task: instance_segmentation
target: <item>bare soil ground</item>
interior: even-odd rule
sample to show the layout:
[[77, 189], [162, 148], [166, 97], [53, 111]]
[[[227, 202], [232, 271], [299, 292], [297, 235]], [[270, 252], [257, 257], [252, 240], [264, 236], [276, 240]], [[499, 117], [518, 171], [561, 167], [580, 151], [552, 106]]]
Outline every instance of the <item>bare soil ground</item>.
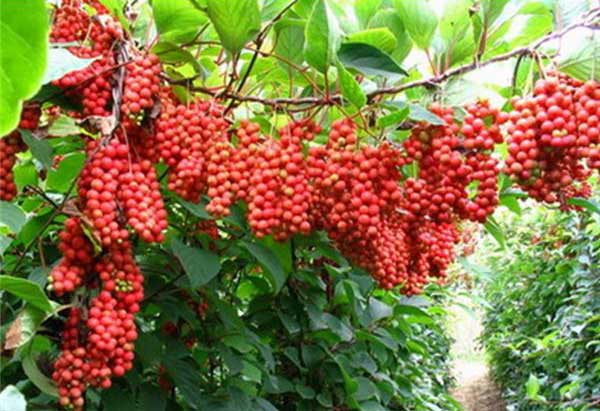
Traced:
[[451, 393], [463, 406], [466, 411], [506, 411], [506, 407], [502, 399], [498, 388], [491, 378], [484, 354], [478, 344], [477, 339], [482, 329], [480, 313], [475, 309], [470, 301], [466, 298], [460, 302], [470, 308], [466, 309], [457, 305], [450, 308], [453, 319], [450, 331], [455, 341], [452, 348], [453, 362], [453, 371], [457, 381], [457, 388]]

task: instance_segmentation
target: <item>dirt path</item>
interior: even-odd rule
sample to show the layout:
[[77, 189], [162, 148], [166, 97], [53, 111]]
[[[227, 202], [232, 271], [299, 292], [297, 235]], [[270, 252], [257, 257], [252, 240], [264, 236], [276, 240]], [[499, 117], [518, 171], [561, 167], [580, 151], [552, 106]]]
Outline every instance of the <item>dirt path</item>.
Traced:
[[453, 371], [457, 381], [457, 388], [451, 393], [463, 406], [466, 411], [506, 411], [506, 407], [496, 386], [490, 377], [484, 354], [478, 345], [477, 339], [482, 329], [480, 314], [472, 309], [472, 303], [466, 298], [459, 301], [471, 308], [467, 309], [457, 305], [450, 308], [453, 320], [451, 327], [451, 333], [455, 340], [452, 350], [453, 360]]

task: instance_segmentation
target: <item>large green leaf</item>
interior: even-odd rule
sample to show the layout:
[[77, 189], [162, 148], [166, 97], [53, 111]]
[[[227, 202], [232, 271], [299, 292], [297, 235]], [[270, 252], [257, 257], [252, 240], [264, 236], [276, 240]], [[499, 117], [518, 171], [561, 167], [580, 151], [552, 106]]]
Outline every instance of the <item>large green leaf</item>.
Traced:
[[173, 252], [180, 262], [186, 273], [192, 287], [196, 288], [206, 284], [217, 275], [221, 268], [218, 256], [211, 252], [200, 248], [188, 246], [175, 237], [172, 242], [172, 248]]
[[400, 17], [407, 31], [415, 44], [422, 49], [427, 49], [430, 45], [438, 23], [436, 14], [427, 0], [395, 0], [394, 3]]
[[13, 233], [19, 233], [22, 227], [26, 222], [26, 216], [23, 210], [17, 205], [10, 202], [0, 201], [0, 225], [4, 225], [8, 227]]
[[[516, 32], [511, 32], [507, 35], [508, 39], [508, 51], [517, 47], [529, 44], [538, 39], [552, 30], [553, 20], [551, 8], [545, 3], [537, 1], [533, 1], [525, 4], [519, 11], [517, 19], [513, 21], [513, 28], [515, 27], [520, 30]], [[516, 25], [514, 21], [521, 22], [521, 24]]]
[[335, 58], [336, 52], [339, 46], [340, 37], [338, 24], [333, 14], [329, 8], [325, 0], [316, 0], [305, 28], [305, 36], [304, 51], [305, 59], [309, 65], [322, 72], [325, 73], [331, 64], [335, 63]]
[[25, 279], [7, 275], [0, 275], [0, 290], [8, 292], [22, 299], [33, 306], [38, 308], [46, 312], [51, 312], [53, 309], [51, 302], [38, 284]]
[[25, 398], [21, 392], [13, 385], [7, 385], [0, 393], [0, 411], [25, 411], [27, 406]]
[[412, 48], [412, 42], [407, 32], [401, 19], [394, 9], [389, 8], [378, 11], [369, 23], [369, 28], [386, 27], [394, 34], [396, 41], [396, 47], [390, 55], [398, 62], [402, 62], [407, 56]]
[[264, 245], [258, 243], [244, 242], [242, 243], [245, 247], [256, 259], [266, 273], [270, 281], [275, 293], [278, 293], [285, 283], [287, 279], [287, 274], [280, 260], [274, 252]]
[[47, 62], [48, 34], [49, 28], [47, 12], [44, 0], [24, 0], [20, 1], [0, 1], [0, 113], [0, 138], [18, 126], [21, 109], [22, 101], [33, 96], [41, 86]]
[[[441, 37], [445, 43], [447, 52], [451, 53], [457, 43], [464, 38], [471, 24], [470, 13], [471, 2], [467, 0], [450, 0], [445, 3], [444, 11], [439, 23], [439, 29]], [[469, 36], [469, 40], [473, 37]]]
[[166, 408], [166, 404], [167, 400], [164, 392], [157, 386], [146, 383], [141, 386], [139, 390], [138, 399], [138, 404], [137, 411], [164, 411]]
[[389, 54], [393, 53], [396, 48], [397, 44], [396, 38], [392, 32], [386, 27], [379, 27], [377, 28], [373, 28], [349, 34], [346, 38], [345, 42], [350, 43], [359, 43], [368, 44]]
[[21, 135], [24, 141], [29, 148], [34, 158], [38, 160], [44, 167], [45, 169], [49, 169], [52, 165], [53, 157], [53, 152], [52, 148], [49, 144], [48, 140], [39, 138], [33, 135], [30, 131], [26, 130], [20, 130]]
[[127, 0], [99, 0], [101, 4], [105, 6], [113, 16], [116, 16], [119, 21], [124, 28], [128, 30], [129, 28], [129, 22], [127, 18], [124, 13], [125, 5], [126, 7]]
[[341, 64], [338, 64], [338, 75], [340, 84], [340, 88], [343, 96], [354, 105], [358, 108], [360, 108], [366, 104], [367, 100], [366, 96], [359, 84], [356, 80], [353, 75], [346, 70], [344, 68]]
[[386, 53], [370, 45], [358, 43], [349, 43], [341, 45], [338, 56], [345, 67], [355, 69], [367, 75], [380, 76], [392, 79], [398, 79], [399, 77], [407, 75], [406, 71], [401, 67]]
[[361, 28], [365, 28], [368, 27], [370, 21], [373, 16], [378, 12], [382, 2], [382, 0], [356, 0], [354, 3], [354, 8], [357, 19]]
[[596, 201], [589, 199], [579, 197], [575, 197], [568, 200], [567, 203], [587, 210], [595, 213], [600, 214], [600, 204]]
[[28, 343], [33, 338], [39, 327], [46, 317], [46, 314], [41, 310], [30, 305], [26, 305], [24, 309], [18, 314], [7, 330], [4, 340], [4, 349], [11, 350], [22, 346]]
[[564, 48], [564, 52], [558, 57], [558, 66], [560, 71], [569, 75], [582, 81], [586, 81], [593, 78], [598, 82], [600, 79], [600, 43], [597, 39], [597, 35], [593, 32], [589, 37], [585, 38], [577, 44], [573, 45], [572, 47]]
[[502, 249], [506, 249], [506, 240], [502, 228], [498, 224], [493, 218], [494, 217], [489, 217], [484, 226], [487, 232], [491, 234], [501, 247]]
[[176, 386], [179, 390], [184, 400], [195, 409], [202, 409], [201, 404], [205, 402], [204, 396], [198, 388], [201, 384], [201, 376], [199, 368], [188, 361], [166, 357], [164, 361], [164, 364], [167, 371], [172, 378]]
[[254, 38], [260, 30], [261, 26], [261, 18], [257, 0], [208, 0], [208, 14], [214, 26], [225, 49], [234, 54], [238, 53], [248, 41]]
[[[275, 50], [276, 54], [285, 58], [297, 64], [301, 64], [304, 58], [303, 54], [304, 36], [304, 27], [306, 23], [304, 20], [294, 19], [285, 19], [275, 23], [276, 41], [276, 45]], [[290, 69], [287, 65], [286, 68]]]
[[76, 152], [67, 155], [61, 160], [56, 168], [52, 168], [48, 171], [46, 185], [47, 190], [65, 193], [79, 174], [85, 162], [85, 154]]
[[592, 3], [590, 0], [554, 0], [554, 15], [555, 25], [558, 29], [563, 28], [575, 22], [584, 14], [589, 11]]
[[190, 41], [198, 32], [203, 24], [208, 21], [207, 15], [196, 7], [192, 0], [153, 0], [151, 3], [156, 27], [160, 35], [162, 41], [170, 41], [176, 43], [184, 43]]
[[95, 59], [93, 58], [85, 59], [87, 58], [80, 58], [74, 55], [65, 48], [53, 48], [55, 47], [49, 49], [48, 59], [48, 63], [42, 83], [45, 84], [62, 77], [66, 74], [70, 72], [82, 69], [90, 65]]
[[35, 348], [36, 344], [41, 337], [38, 336], [33, 339], [31, 343], [24, 350], [21, 363], [23, 370], [31, 382], [41, 391], [53, 397], [58, 397], [58, 391], [56, 385], [52, 380], [42, 373], [37, 363], [40, 353]]

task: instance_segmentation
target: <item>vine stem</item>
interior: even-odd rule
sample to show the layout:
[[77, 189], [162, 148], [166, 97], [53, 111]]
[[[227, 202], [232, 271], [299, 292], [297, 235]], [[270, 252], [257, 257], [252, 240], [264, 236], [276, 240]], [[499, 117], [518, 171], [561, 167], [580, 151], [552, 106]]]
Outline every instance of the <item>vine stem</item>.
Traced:
[[[600, 6], [589, 11], [581, 20], [570, 25], [559, 31], [550, 33], [530, 45], [518, 48], [506, 53], [495, 56], [483, 62], [478, 61], [459, 66], [438, 75], [390, 87], [380, 88], [367, 93], [368, 102], [373, 102], [379, 97], [386, 95], [393, 95], [412, 88], [437, 86], [453, 77], [457, 76], [500, 62], [523, 56], [534, 56], [538, 49], [550, 41], [561, 38], [567, 33], [579, 28], [585, 28], [596, 30], [600, 28], [597, 22], [592, 21], [600, 16]], [[268, 98], [252, 95], [243, 95], [238, 92], [216, 93], [203, 87], [191, 87], [190, 91], [197, 91], [214, 97], [218, 95], [223, 98], [228, 98], [235, 102], [253, 102], [268, 106], [276, 107], [285, 105], [308, 106], [323, 105], [328, 106], [339, 104], [343, 98], [341, 94], [333, 94], [327, 97], [278, 98]], [[250, 73], [247, 69], [245, 78]]]
[[[258, 34], [255, 41], [256, 47], [248, 66], [236, 89], [236, 94], [240, 93], [251, 72], [260, 53], [260, 50], [267, 35], [270, 29], [277, 21], [283, 17], [283, 15], [299, 0], [293, 0], [287, 4], [283, 9], [264, 26]], [[225, 115], [234, 107], [236, 100], [232, 99], [225, 111]]]

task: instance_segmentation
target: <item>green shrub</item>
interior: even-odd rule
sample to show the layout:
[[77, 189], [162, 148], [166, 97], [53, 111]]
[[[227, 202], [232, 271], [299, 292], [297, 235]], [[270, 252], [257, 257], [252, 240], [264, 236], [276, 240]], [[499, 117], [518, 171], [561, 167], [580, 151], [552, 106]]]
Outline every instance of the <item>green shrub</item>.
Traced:
[[493, 373], [503, 388], [511, 409], [521, 411], [600, 410], [600, 227], [597, 214], [594, 221], [570, 214], [545, 213], [536, 215], [534, 220], [515, 228], [509, 235], [508, 251], [491, 258], [489, 262], [495, 269], [486, 290], [486, 299], [492, 304], [487, 308], [483, 341], [491, 360]]

